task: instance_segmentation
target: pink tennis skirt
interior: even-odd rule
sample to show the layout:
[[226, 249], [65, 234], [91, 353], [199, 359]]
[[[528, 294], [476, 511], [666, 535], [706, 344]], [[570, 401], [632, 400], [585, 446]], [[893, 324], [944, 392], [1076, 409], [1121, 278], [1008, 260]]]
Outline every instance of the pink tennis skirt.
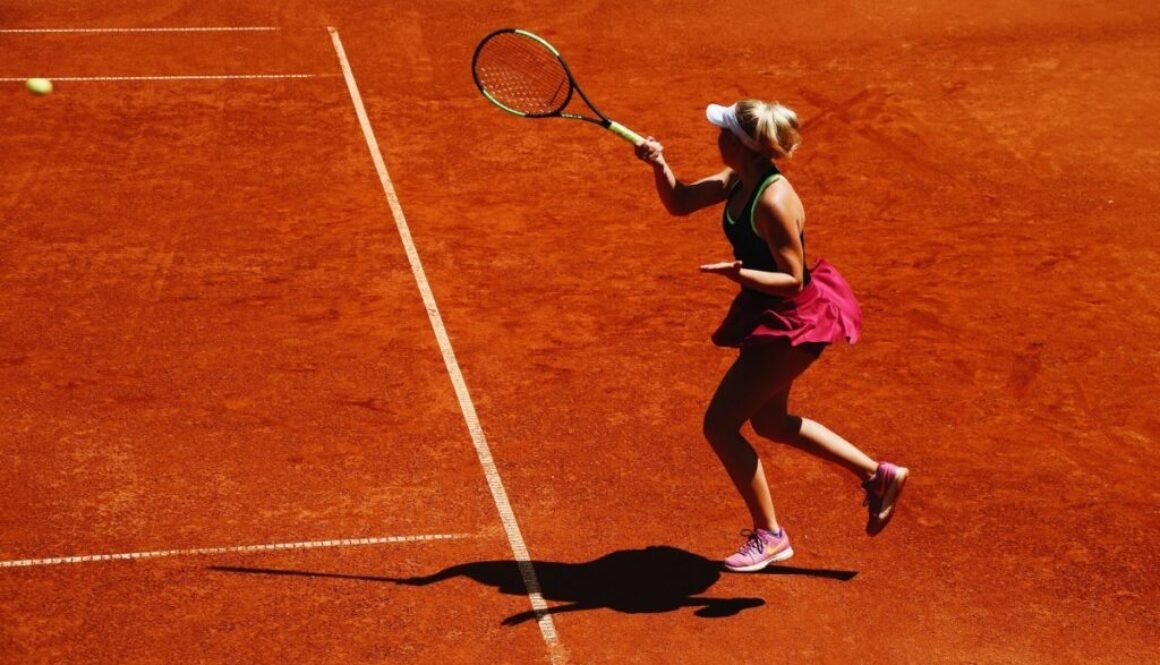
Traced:
[[724, 347], [741, 347], [786, 340], [793, 346], [808, 345], [827, 345], [844, 339], [853, 345], [861, 336], [862, 317], [860, 308], [850, 286], [836, 269], [825, 260], [819, 260], [810, 270], [811, 278], [809, 285], [791, 299], [769, 296], [743, 289], [734, 300], [724, 320], [712, 336], [713, 344]]

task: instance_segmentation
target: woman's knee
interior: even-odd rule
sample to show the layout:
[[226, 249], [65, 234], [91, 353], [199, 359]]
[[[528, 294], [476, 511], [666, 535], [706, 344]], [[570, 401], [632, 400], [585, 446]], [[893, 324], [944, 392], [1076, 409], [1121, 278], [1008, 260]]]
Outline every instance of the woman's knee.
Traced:
[[751, 424], [755, 433], [764, 438], [778, 442], [789, 442], [800, 432], [802, 421], [800, 417], [788, 414], [760, 415], [752, 419]]
[[702, 431], [705, 438], [715, 446], [725, 444], [734, 439], [740, 434], [741, 424], [736, 422], [725, 414], [720, 413], [711, 408], [704, 414]]

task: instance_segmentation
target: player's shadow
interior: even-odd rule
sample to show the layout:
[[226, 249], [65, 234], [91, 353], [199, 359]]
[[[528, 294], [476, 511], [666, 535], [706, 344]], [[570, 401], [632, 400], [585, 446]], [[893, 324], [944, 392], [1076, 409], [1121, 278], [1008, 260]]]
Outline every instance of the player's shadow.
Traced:
[[[653, 546], [643, 549], [617, 551], [587, 563], [532, 562], [543, 598], [558, 604], [548, 608], [550, 614], [600, 609], [609, 609], [630, 614], [672, 612], [686, 607], [695, 608], [695, 616], [710, 618], [728, 617], [765, 604], [762, 598], [716, 598], [703, 596], [722, 576], [721, 564], [673, 547]], [[525, 596], [528, 592], [520, 565], [512, 561], [480, 561], [453, 566], [427, 576], [404, 578], [376, 577], [299, 571], [212, 566], [213, 570], [238, 573], [284, 575], [386, 582], [410, 586], [426, 586], [455, 578], [464, 577], [495, 588], [502, 594]], [[857, 571], [848, 571], [772, 566], [758, 574], [807, 576], [847, 581], [857, 575]], [[504, 625], [513, 625], [537, 618], [535, 611], [529, 610], [504, 619]]]

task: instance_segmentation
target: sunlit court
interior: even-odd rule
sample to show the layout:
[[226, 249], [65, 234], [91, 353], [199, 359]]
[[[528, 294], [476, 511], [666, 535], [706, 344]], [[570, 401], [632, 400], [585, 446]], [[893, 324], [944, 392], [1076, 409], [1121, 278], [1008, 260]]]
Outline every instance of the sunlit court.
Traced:
[[520, 2], [11, 2], [0, 11], [0, 663], [974, 664], [1152, 663], [1160, 650], [1157, 462], [1160, 391], [1160, 185], [1160, 8], [1144, 2]]

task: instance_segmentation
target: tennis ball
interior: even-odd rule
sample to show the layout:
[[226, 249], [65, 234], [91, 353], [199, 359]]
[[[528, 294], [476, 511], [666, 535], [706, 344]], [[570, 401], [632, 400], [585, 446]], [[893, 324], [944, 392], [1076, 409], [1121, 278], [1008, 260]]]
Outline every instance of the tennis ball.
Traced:
[[35, 95], [47, 95], [53, 91], [53, 85], [51, 80], [43, 78], [31, 78], [26, 81], [26, 88]]

